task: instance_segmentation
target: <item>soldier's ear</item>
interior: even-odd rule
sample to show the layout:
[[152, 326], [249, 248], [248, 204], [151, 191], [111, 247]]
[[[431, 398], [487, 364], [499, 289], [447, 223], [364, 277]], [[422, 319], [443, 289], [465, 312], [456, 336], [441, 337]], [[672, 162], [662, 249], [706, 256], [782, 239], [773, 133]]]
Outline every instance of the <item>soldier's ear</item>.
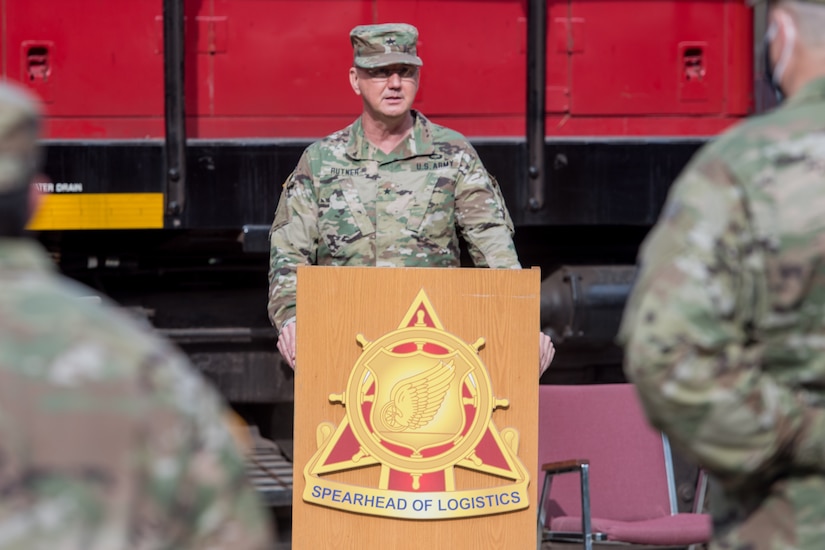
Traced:
[[350, 67], [349, 72], [349, 78], [351, 86], [355, 94], [360, 96], [361, 92], [358, 83], [359, 79], [357, 69], [354, 67]]
[[770, 14], [770, 25], [768, 29], [769, 53], [773, 66], [772, 76], [776, 85], [781, 87], [781, 83], [787, 72], [796, 48], [797, 36], [797, 28], [795, 20], [781, 5], [773, 9]]

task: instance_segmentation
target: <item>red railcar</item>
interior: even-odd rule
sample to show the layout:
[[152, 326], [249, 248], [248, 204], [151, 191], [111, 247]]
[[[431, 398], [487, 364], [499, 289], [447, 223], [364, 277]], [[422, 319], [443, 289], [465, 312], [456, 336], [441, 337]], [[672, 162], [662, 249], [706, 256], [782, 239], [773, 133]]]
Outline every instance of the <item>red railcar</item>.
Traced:
[[[349, 123], [359, 113], [360, 101], [350, 90], [345, 74], [352, 60], [347, 33], [354, 25], [372, 22], [409, 21], [420, 29], [420, 49], [425, 65], [416, 106], [433, 119], [473, 137], [525, 137], [529, 3], [521, 0], [186, 0], [183, 46], [187, 137], [194, 139], [307, 138], [321, 137]], [[750, 11], [741, 0], [548, 0], [546, 4], [546, 93], [547, 137], [712, 136], [750, 111], [753, 83], [753, 31]], [[25, 81], [47, 101], [50, 117], [49, 138], [64, 140], [143, 140], [164, 138], [164, 2], [160, 0], [39, 0], [9, 0], [5, 13], [5, 74]]]
[[742, 0], [38, 0], [5, 0], [3, 14], [3, 71], [8, 78], [21, 80], [41, 95], [48, 109], [48, 197], [32, 227], [55, 254], [64, 271], [148, 315], [156, 326], [179, 341], [235, 402], [272, 403], [291, 399], [290, 378], [270, 365], [276, 358], [266, 315], [266, 236], [283, 182], [309, 141], [348, 125], [360, 112], [359, 99], [350, 91], [346, 75], [351, 62], [348, 30], [361, 23], [404, 21], [418, 26], [424, 67], [416, 106], [432, 119], [468, 135], [501, 185], [517, 228], [516, 243], [524, 265], [541, 265], [550, 276], [543, 290], [545, 326], [554, 331], [561, 348], [550, 377], [615, 377], [619, 354], [611, 342], [632, 275], [637, 246], [657, 216], [671, 182], [699, 145], [754, 110], [754, 39], [759, 21]]

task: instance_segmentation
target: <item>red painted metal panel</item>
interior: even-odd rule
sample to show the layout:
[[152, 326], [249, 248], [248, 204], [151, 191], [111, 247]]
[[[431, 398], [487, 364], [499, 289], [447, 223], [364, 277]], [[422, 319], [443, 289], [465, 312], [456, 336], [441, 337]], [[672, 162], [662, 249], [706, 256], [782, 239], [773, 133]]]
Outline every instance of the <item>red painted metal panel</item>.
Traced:
[[754, 65], [753, 60], [754, 28], [751, 11], [743, 2], [726, 2], [726, 9], [726, 66], [730, 68], [725, 93], [725, 98], [727, 105], [725, 110], [727, 114], [735, 116], [743, 116], [752, 111], [754, 102], [753, 93], [754, 74], [753, 69]]
[[[48, 108], [51, 115], [56, 117], [159, 116], [163, 113], [162, 60], [155, 52], [153, 16], [160, 12], [161, 0], [130, 0], [126, 3], [109, 0], [5, 0], [6, 53], [4, 70], [9, 77], [29, 83], [38, 92], [48, 89]], [[48, 85], [31, 72], [31, 48], [48, 44]]]
[[577, 49], [572, 55], [572, 113], [593, 115], [640, 114], [720, 114], [724, 112], [726, 83], [731, 73], [744, 68], [726, 65], [726, 29], [730, 24], [727, 4], [738, 0], [722, 0], [707, 2], [688, 2], [680, 0], [625, 0], [618, 2], [607, 0], [574, 1], [571, 6], [571, 15], [582, 22]]
[[[348, 32], [356, 25], [371, 22], [372, 2], [368, 0], [333, 1], [325, 0], [214, 0], [201, 3], [201, 15], [227, 17], [227, 51], [214, 55], [198, 55], [198, 82], [202, 82], [198, 105], [198, 113], [220, 116], [288, 116], [313, 117], [351, 114], [354, 119], [360, 111], [360, 102], [350, 88], [347, 74], [352, 61]], [[206, 73], [210, 75], [210, 81], [204, 81]]]
[[[347, 33], [356, 24], [403, 21], [416, 25], [421, 32], [420, 53], [425, 63], [417, 106], [432, 118], [471, 136], [525, 135], [527, 0], [186, 0], [187, 133], [191, 138], [318, 137], [347, 125], [360, 111], [360, 101], [349, 88], [346, 74], [352, 60]], [[748, 112], [751, 104], [752, 68], [752, 36], [750, 10], [739, 0], [548, 0], [547, 127], [548, 136], [703, 135], [715, 133]], [[8, 76], [28, 82], [49, 104], [48, 136], [59, 138], [163, 138], [162, 0], [5, 0], [4, 70]]]
[[409, 22], [420, 30], [420, 55], [425, 63], [422, 69], [420, 94], [416, 106], [429, 115], [437, 116], [464, 117], [471, 116], [480, 118], [505, 115], [523, 116], [526, 93], [526, 0], [467, 0], [455, 1], [433, 0], [376, 0], [377, 22]]
[[549, 0], [547, 9], [548, 15], [548, 40], [546, 71], [546, 110], [551, 113], [568, 112], [570, 108], [570, 56], [568, 50], [571, 33], [571, 23], [569, 15], [569, 0]]

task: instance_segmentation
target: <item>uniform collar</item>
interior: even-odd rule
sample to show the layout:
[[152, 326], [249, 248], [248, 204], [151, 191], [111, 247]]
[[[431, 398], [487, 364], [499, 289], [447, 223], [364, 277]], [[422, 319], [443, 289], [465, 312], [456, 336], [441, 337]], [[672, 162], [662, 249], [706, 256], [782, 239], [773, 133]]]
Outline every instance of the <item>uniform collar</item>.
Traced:
[[38, 272], [51, 272], [55, 270], [54, 265], [46, 254], [44, 249], [36, 242], [27, 238], [0, 238], [0, 272], [10, 270], [16, 270]]
[[421, 156], [426, 156], [434, 153], [434, 147], [432, 135], [432, 124], [419, 112], [412, 109], [413, 127], [407, 138], [403, 141], [389, 154], [385, 154], [374, 146], [365, 138], [360, 116], [352, 125], [347, 148], [347, 155], [351, 158], [357, 160], [376, 160], [380, 162], [387, 162]]
[[792, 97], [787, 100], [787, 105], [794, 105], [819, 102], [825, 100], [825, 76], [814, 80], [808, 83], [804, 86]]

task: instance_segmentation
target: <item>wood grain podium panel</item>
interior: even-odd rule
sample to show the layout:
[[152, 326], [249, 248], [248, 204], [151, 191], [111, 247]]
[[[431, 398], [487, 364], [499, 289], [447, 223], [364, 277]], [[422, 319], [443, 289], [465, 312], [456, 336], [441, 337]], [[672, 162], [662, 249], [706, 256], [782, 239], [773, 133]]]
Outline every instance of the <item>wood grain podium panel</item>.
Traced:
[[[536, 547], [538, 363], [540, 270], [518, 270], [326, 267], [309, 266], [298, 268], [297, 353], [295, 383], [293, 549], [413, 549], [417, 550], [454, 549], [527, 549]], [[519, 434], [518, 456], [529, 473], [529, 509], [469, 518], [428, 520], [387, 518], [344, 511], [304, 502], [304, 468], [317, 450], [316, 430], [320, 423], [331, 422], [338, 427], [347, 414], [343, 405], [329, 402], [330, 394], [343, 393], [362, 350], [355, 338], [359, 334], [372, 341], [398, 328], [422, 288], [445, 330], [470, 345], [482, 337], [487, 341], [478, 354], [489, 372], [494, 398], [509, 400], [509, 407], [492, 412], [492, 422], [499, 432], [505, 428], [515, 428]], [[455, 490], [503, 487], [512, 481], [459, 467], [455, 468]], [[358, 487], [378, 488], [380, 465], [334, 473], [324, 477]]]

